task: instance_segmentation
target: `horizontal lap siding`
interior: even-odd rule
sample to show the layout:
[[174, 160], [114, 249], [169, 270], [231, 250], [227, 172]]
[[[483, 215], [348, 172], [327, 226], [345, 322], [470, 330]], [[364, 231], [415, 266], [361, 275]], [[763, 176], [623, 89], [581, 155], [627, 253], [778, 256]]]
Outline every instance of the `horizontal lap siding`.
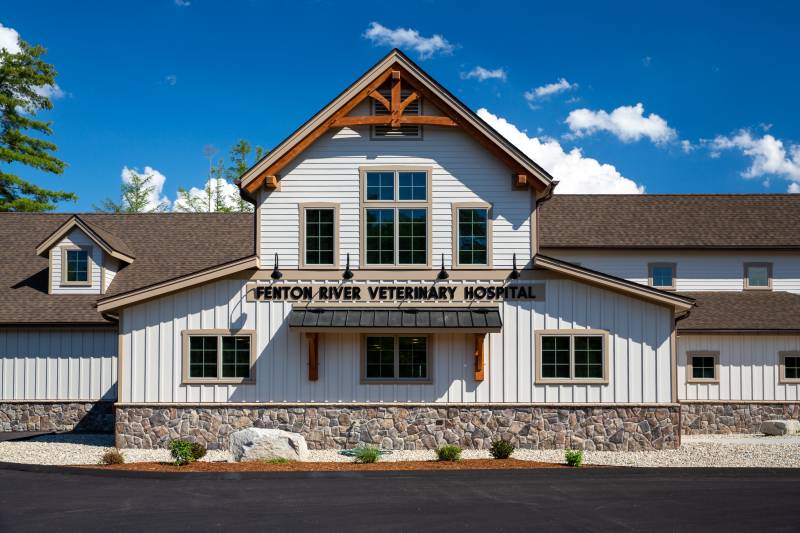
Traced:
[[25, 328], [1, 328], [0, 333], [0, 400], [85, 400], [116, 399], [117, 352], [118, 335], [115, 329], [91, 329], [49, 330]]
[[446, 264], [451, 265], [452, 231], [452, 203], [481, 201], [493, 204], [494, 260], [496, 267], [511, 267], [513, 253], [517, 254], [520, 265], [524, 265], [531, 256], [530, 215], [532, 207], [531, 192], [511, 189], [511, 171], [468, 136], [457, 129], [430, 127], [424, 130], [424, 140], [370, 140], [368, 127], [348, 128], [326, 134], [283, 171], [280, 182], [280, 191], [261, 194], [261, 258], [265, 265], [272, 266], [275, 253], [279, 253], [281, 266], [292, 268], [298, 265], [299, 241], [299, 203], [316, 202], [334, 202], [340, 205], [340, 223], [341, 267], [349, 252], [354, 269], [359, 263], [359, 167], [371, 165], [408, 165], [432, 168], [432, 251], [434, 264], [438, 265], [444, 253]]
[[668, 262], [677, 264], [677, 291], [743, 291], [743, 265], [747, 262], [771, 262], [773, 266], [773, 290], [784, 291], [800, 293], [800, 254], [780, 252], [764, 253], [751, 253], [739, 251], [724, 252], [708, 251], [689, 252], [685, 251], [660, 251], [644, 252], [623, 250], [613, 251], [590, 251], [543, 249], [542, 253], [580, 264], [585, 267], [627, 279], [639, 283], [648, 284], [648, 263]]
[[[326, 333], [320, 335], [319, 381], [308, 381], [306, 336], [286, 324], [292, 304], [280, 302], [246, 302], [244, 280], [224, 280], [123, 310], [122, 325], [124, 350], [123, 402], [418, 402], [515, 403], [519, 402], [556, 403], [613, 402], [630, 403], [671, 402], [670, 341], [671, 314], [667, 309], [599, 289], [564, 280], [547, 280], [546, 300], [509, 302], [500, 306], [503, 322], [502, 333], [488, 334], [486, 380], [478, 383], [473, 378], [473, 338], [471, 334], [447, 333], [431, 335], [430, 369], [433, 384], [383, 385], [360, 383], [360, 332]], [[534, 333], [543, 328], [577, 329], [598, 328], [610, 330], [610, 383], [606, 385], [535, 385]], [[256, 385], [182, 385], [181, 332], [186, 329], [232, 329], [257, 329]]]
[[[682, 335], [678, 337], [678, 362], [679, 400], [739, 401], [800, 401], [800, 384], [779, 384], [779, 352], [800, 350], [800, 336], [794, 335]], [[687, 354], [692, 351], [719, 351], [720, 377], [719, 383], [689, 383], [687, 372]]]

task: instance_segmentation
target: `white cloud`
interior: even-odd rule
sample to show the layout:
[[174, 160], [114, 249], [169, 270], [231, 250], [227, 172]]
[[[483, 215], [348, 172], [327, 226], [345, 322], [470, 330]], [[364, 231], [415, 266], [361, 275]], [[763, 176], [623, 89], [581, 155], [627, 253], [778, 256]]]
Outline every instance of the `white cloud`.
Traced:
[[143, 171], [140, 172], [138, 169], [131, 169], [126, 166], [122, 168], [121, 177], [122, 181], [127, 184], [131, 184], [133, 172], [143, 177], [151, 176], [149, 186], [153, 188], [149, 195], [146, 210], [153, 210], [164, 204], [170, 204], [169, 200], [163, 193], [163, 189], [165, 184], [166, 178], [161, 172], [149, 166], [145, 166]]
[[5, 27], [0, 23], [0, 49], [4, 50], [12, 54], [19, 53], [21, 49], [19, 45], [19, 35], [17, 31], [12, 28]]
[[41, 96], [44, 96], [52, 100], [61, 98], [65, 96], [65, 94], [58, 84], [53, 85], [42, 86], [34, 88], [34, 92], [35, 92]]
[[608, 131], [624, 142], [638, 141], [644, 137], [659, 145], [676, 139], [678, 133], [661, 117], [653, 113], [645, 117], [642, 103], [638, 103], [634, 106], [621, 106], [608, 113], [603, 110], [594, 111], [584, 108], [573, 110], [568, 116], [565, 122], [572, 132], [572, 137], [580, 137], [602, 131]]
[[525, 99], [530, 103], [540, 100], [559, 93], [578, 88], [578, 84], [568, 82], [565, 78], [561, 78], [556, 82], [544, 85], [525, 92], [524, 95]]
[[497, 116], [482, 108], [478, 111], [478, 115], [524, 153], [550, 173], [560, 183], [556, 188], [556, 193], [589, 194], [605, 193], [620, 194], [638, 194], [644, 192], [644, 187], [625, 177], [611, 164], [603, 164], [592, 158], [585, 157], [578, 147], [566, 152], [557, 140], [545, 138], [531, 137], [503, 118]]
[[740, 174], [749, 179], [773, 175], [782, 177], [792, 182], [789, 186], [789, 192], [800, 192], [800, 145], [794, 144], [787, 146], [780, 140], [769, 134], [765, 134], [761, 138], [753, 137], [750, 131], [742, 130], [732, 136], [718, 136], [710, 142], [712, 157], [719, 156], [719, 152], [723, 150], [737, 150], [750, 159], [750, 167]]
[[799, 184], [795, 182], [790, 184], [787, 190], [788, 193], [799, 194], [800, 194], [800, 184]]
[[[215, 210], [213, 199], [217, 197], [217, 193], [219, 190], [219, 197], [224, 205], [228, 208], [232, 209], [236, 208], [239, 195], [239, 189], [233, 184], [222, 178], [210, 178], [202, 189], [201, 188], [193, 187], [188, 190], [189, 201], [183, 197], [176, 199], [173, 205], [173, 209], [177, 211], [202, 211], [206, 212]], [[211, 201], [209, 201], [209, 191], [211, 191]]]
[[482, 82], [488, 79], [499, 79], [505, 81], [507, 78], [507, 72], [501, 67], [493, 70], [487, 69], [481, 66], [477, 66], [469, 72], [461, 72], [461, 79], [468, 79], [475, 78]]
[[408, 48], [414, 50], [423, 60], [437, 53], [447, 54], [452, 53], [455, 47], [442, 36], [438, 34], [428, 37], [424, 37], [416, 30], [408, 28], [402, 28], [390, 29], [377, 22], [372, 22], [362, 36], [377, 45], [386, 45], [395, 48]]

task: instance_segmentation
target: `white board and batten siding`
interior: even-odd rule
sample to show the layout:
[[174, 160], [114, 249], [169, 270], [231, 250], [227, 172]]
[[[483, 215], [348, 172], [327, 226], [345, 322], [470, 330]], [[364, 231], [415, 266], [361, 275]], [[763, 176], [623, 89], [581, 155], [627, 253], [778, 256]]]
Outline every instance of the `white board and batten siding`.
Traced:
[[[306, 335], [288, 327], [286, 319], [292, 304], [284, 302], [247, 302], [245, 280], [223, 280], [126, 308], [121, 315], [123, 366], [121, 401], [129, 403], [304, 402], [513, 403], [671, 403], [671, 311], [666, 308], [568, 280], [547, 280], [545, 301], [512, 301], [501, 304], [502, 332], [488, 335], [486, 380], [478, 383], [473, 378], [473, 336], [449, 332], [433, 335], [429, 363], [433, 384], [361, 384], [360, 379], [360, 332], [321, 333], [319, 379], [315, 383], [308, 380]], [[609, 384], [535, 385], [535, 331], [546, 329], [581, 329], [586, 327], [609, 330]], [[255, 329], [257, 338], [255, 385], [182, 384], [182, 331], [189, 329]]]
[[[800, 401], [800, 384], [787, 384], [779, 382], [779, 353], [783, 351], [800, 351], [800, 335], [679, 335], [678, 340], [679, 352], [678, 361], [679, 399], [689, 401]], [[690, 383], [687, 372], [688, 354], [695, 351], [719, 353], [719, 383]]]
[[[49, 250], [51, 262], [50, 275], [51, 290], [52, 294], [100, 294], [104, 290], [101, 286], [104, 251], [96, 243], [80, 230], [74, 229], [63, 239]], [[92, 252], [89, 259], [91, 265], [90, 280], [92, 285], [66, 285], [62, 284], [63, 256], [63, 247], [71, 248], [76, 246], [83, 247], [87, 246], [91, 247]]]
[[116, 400], [117, 360], [118, 335], [115, 328], [42, 328], [0, 328], [0, 401], [57, 401], [80, 400]]
[[359, 268], [359, 196], [360, 168], [371, 166], [415, 166], [431, 168], [432, 208], [431, 216], [432, 242], [432, 263], [438, 266], [443, 253], [447, 265], [452, 265], [452, 203], [485, 202], [493, 206], [494, 267], [510, 269], [515, 252], [521, 268], [531, 259], [530, 215], [533, 207], [533, 195], [530, 191], [513, 189], [510, 170], [477, 142], [458, 128], [426, 127], [421, 140], [397, 139], [371, 139], [369, 126], [332, 130], [324, 135], [281, 172], [280, 191], [260, 193], [261, 264], [272, 266], [275, 252], [279, 254], [281, 267], [296, 268], [298, 264], [299, 220], [298, 204], [306, 202], [330, 202], [340, 205], [340, 260], [342, 268], [349, 252], [352, 268]]
[[773, 290], [800, 293], [800, 254], [792, 252], [771, 251], [767, 252], [729, 251], [674, 251], [654, 250], [645, 252], [628, 250], [618, 250], [612, 251], [594, 250], [542, 249], [542, 253], [567, 261], [578, 263], [584, 267], [627, 279], [642, 284], [648, 284], [648, 263], [676, 263], [676, 291], [742, 291], [744, 287], [744, 264], [752, 262], [772, 262]]

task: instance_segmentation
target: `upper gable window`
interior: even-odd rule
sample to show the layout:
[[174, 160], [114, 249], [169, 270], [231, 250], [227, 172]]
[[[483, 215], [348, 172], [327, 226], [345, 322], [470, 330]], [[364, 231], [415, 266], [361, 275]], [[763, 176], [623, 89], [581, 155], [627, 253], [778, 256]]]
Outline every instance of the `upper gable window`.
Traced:
[[65, 284], [89, 284], [91, 275], [90, 248], [64, 248], [63, 255], [63, 277], [62, 282]]
[[771, 288], [772, 278], [772, 265], [769, 263], [745, 263], [744, 270], [744, 289], [758, 289], [767, 290]]
[[[388, 125], [378, 125], [372, 126], [372, 138], [391, 138], [422, 139], [422, 125], [406, 124], [394, 129]], [[390, 114], [390, 110], [375, 99], [370, 99], [372, 103], [371, 108], [372, 115], [377, 116], [386, 116]], [[422, 106], [419, 98], [409, 104], [402, 113], [405, 115], [420, 115]], [[391, 101], [391, 87], [387, 85], [377, 90], [381, 95], [389, 101]], [[403, 88], [401, 91], [401, 102], [411, 94], [412, 90]]]
[[675, 272], [676, 268], [674, 263], [651, 263], [649, 266], [649, 282], [652, 287], [664, 290], [670, 290], [675, 289]]

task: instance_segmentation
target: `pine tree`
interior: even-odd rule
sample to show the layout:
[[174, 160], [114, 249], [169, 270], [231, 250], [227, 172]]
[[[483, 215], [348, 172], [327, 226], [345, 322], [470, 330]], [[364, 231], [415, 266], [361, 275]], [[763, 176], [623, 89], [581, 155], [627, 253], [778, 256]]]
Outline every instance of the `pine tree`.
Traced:
[[[244, 139], [240, 139], [231, 149], [229, 156], [231, 163], [227, 170], [227, 176], [230, 181], [234, 182], [238, 179], [249, 169], [250, 165], [248, 158], [253, 151], [250, 142]], [[234, 198], [235, 211], [249, 212], [253, 211], [253, 206], [239, 195]], [[257, 161], [261, 159], [266, 151], [260, 146], [256, 146], [255, 151], [255, 160]]]
[[120, 213], [135, 213], [158, 212], [166, 211], [169, 207], [169, 202], [163, 201], [158, 204], [154, 207], [149, 207], [150, 200], [156, 187], [152, 185], [152, 173], [144, 176], [130, 169], [130, 182], [123, 181], [121, 185], [121, 202], [117, 203], [108, 197], [100, 206], [94, 206], [97, 211]]
[[54, 174], [62, 174], [65, 164], [51, 153], [58, 149], [55, 143], [26, 134], [30, 130], [45, 135], [52, 135], [51, 123], [36, 119], [38, 112], [53, 108], [46, 89], [55, 87], [55, 68], [41, 59], [47, 50], [40, 46], [32, 46], [21, 40], [19, 53], [12, 53], [0, 48], [0, 161], [9, 167], [0, 170], [0, 211], [47, 211], [55, 208], [55, 202], [65, 200], [75, 201], [78, 197], [74, 193], [44, 189], [8, 171], [11, 165], [23, 165]]

